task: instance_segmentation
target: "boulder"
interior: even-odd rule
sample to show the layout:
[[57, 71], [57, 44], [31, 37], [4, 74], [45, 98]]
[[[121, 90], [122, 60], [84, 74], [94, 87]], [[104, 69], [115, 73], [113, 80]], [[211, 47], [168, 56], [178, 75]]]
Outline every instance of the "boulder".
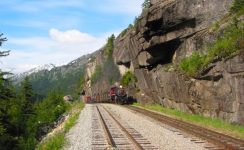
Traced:
[[73, 101], [73, 97], [71, 95], [67, 95], [63, 97], [63, 98], [65, 102], [69, 102]]

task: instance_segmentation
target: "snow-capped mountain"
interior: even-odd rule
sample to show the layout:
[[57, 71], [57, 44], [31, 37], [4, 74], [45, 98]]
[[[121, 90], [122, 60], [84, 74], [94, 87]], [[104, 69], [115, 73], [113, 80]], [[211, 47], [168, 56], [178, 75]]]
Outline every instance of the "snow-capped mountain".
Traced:
[[71, 92], [75, 92], [75, 90], [74, 90], [79, 82], [80, 78], [84, 75], [84, 66], [88, 61], [92, 55], [93, 54], [89, 54], [80, 57], [72, 61], [65, 65], [60, 66], [56, 66], [53, 64], [48, 64], [43, 66], [37, 67], [23, 73], [15, 75], [13, 79], [14, 83], [18, 86], [19, 86], [21, 81], [27, 76], [30, 78], [30, 81], [35, 92], [39, 94], [44, 96], [48, 94], [49, 91], [53, 89], [58, 89], [65, 93], [66, 94], [70, 94]]
[[20, 81], [27, 76], [32, 75], [30, 74], [36, 73], [43, 70], [47, 70], [49, 71], [54, 68], [55, 68], [55, 65], [53, 64], [44, 64], [46, 65], [36, 67], [29, 70], [25, 72], [17, 74], [14, 76], [14, 82], [17, 82], [17, 84], [19, 80]]

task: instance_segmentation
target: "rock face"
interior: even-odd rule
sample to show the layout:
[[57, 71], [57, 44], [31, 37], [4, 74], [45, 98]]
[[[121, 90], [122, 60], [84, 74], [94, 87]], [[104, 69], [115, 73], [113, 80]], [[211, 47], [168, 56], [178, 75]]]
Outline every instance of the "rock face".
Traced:
[[[196, 50], [200, 50], [205, 43], [211, 42], [215, 39], [215, 35], [210, 32], [214, 22], [225, 17], [233, 1], [233, 0], [163, 0], [152, 0], [149, 8], [144, 9], [141, 15], [134, 26], [127, 29], [125, 33], [119, 35], [114, 42], [114, 50], [113, 55], [114, 61], [118, 66], [121, 75], [130, 70], [136, 75], [138, 82], [130, 88], [132, 96], [142, 103], [157, 103], [169, 108], [173, 108], [196, 114], [201, 114], [205, 116], [220, 118], [233, 123], [244, 124], [244, 53], [242, 49], [240, 54], [226, 60], [220, 60], [214, 63], [198, 78], [190, 78], [175, 70], [173, 66], [178, 63], [184, 58], [190, 55]], [[90, 87], [91, 94], [100, 89], [106, 89], [109, 87], [107, 83], [100, 83]], [[88, 69], [93, 70], [94, 64], [105, 63], [100, 61], [93, 64], [88, 65]], [[101, 60], [102, 56], [97, 55], [96, 61]]]
[[214, 35], [209, 32], [211, 25], [216, 21], [224, 17], [233, 1], [231, 0], [225, 0], [221, 1], [217, 0], [159, 0], [157, 1], [151, 1], [152, 5], [150, 8], [144, 10], [133, 29], [129, 29], [125, 35], [121, 35], [116, 39], [115, 44], [114, 57], [117, 64], [126, 67], [134, 72], [138, 80], [136, 86], [141, 90], [135, 96], [143, 103], [159, 103], [166, 107], [179, 109], [184, 111], [199, 114], [203, 114], [204, 116], [217, 117], [232, 122], [244, 124], [244, 81], [243, 52], [240, 54], [228, 60], [221, 60], [211, 65], [213, 66], [198, 79], [191, 79], [174, 70], [171, 64], [176, 64], [184, 58], [192, 54], [193, 51], [200, 49], [204, 43], [210, 42], [214, 39]]
[[[112, 84], [120, 79], [120, 75], [119, 68], [115, 63], [113, 59], [106, 59], [104, 55], [104, 49], [102, 48], [93, 54], [93, 58], [89, 60], [85, 67], [86, 68], [85, 81], [84, 89], [87, 96], [91, 96], [93, 100], [94, 99], [100, 100], [104, 97], [106, 97], [109, 90]], [[121, 66], [122, 70], [124, 69], [122, 68], [127, 68]]]

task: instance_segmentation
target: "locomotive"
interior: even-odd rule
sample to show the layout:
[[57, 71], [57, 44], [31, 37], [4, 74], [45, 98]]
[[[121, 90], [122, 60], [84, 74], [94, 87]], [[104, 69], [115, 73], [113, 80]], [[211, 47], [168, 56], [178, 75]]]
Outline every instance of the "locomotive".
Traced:
[[109, 100], [112, 102], [119, 104], [127, 104], [128, 102], [128, 96], [125, 90], [122, 86], [118, 87], [116, 86], [114, 86], [110, 88], [109, 95]]
[[85, 103], [98, 103], [105, 102], [114, 103], [122, 105], [125, 104], [131, 104], [136, 101], [132, 96], [128, 96], [128, 95], [125, 89], [121, 86], [115, 86], [117, 85], [110, 87], [109, 91], [102, 93], [95, 93], [90, 96], [91, 95], [86, 95], [85, 92], [83, 93], [82, 94], [83, 97], [82, 98]]

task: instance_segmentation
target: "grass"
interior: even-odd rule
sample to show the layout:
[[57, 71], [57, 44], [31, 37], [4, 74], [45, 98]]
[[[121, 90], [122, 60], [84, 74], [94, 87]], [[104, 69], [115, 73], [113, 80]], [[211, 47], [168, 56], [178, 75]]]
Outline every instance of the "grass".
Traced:
[[135, 103], [132, 105], [137, 107], [140, 106], [145, 108], [151, 110], [157, 111], [177, 119], [189, 122], [191, 122], [198, 125], [209, 128], [209, 129], [216, 130], [220, 132], [228, 134], [233, 136], [236, 137], [244, 139], [244, 126], [240, 125], [236, 125], [228, 123], [222, 120], [215, 118], [210, 118], [199, 115], [191, 114], [180, 111], [174, 109], [170, 109], [162, 107], [162, 106], [157, 104], [153, 105], [143, 105], [143, 106], [138, 103]]
[[62, 148], [64, 146], [65, 142], [65, 136], [64, 132], [60, 132], [62, 133], [57, 133], [55, 136], [50, 139], [49, 140], [49, 141], [38, 146], [37, 150], [58, 150]]
[[79, 116], [79, 114], [75, 114], [69, 118], [65, 124], [64, 128], [64, 132], [66, 133], [75, 125], [77, 120]]
[[74, 102], [74, 103], [70, 105], [69, 112], [70, 116], [66, 121], [64, 125], [64, 126], [63, 130], [59, 131], [51, 137], [51, 138], [44, 142], [38, 145], [37, 150], [58, 150], [62, 149], [67, 142], [65, 138], [65, 134], [75, 125], [80, 113], [80, 112], [84, 107], [84, 103], [82, 102]]
[[77, 120], [79, 117], [80, 112], [84, 107], [85, 106], [83, 102], [76, 102], [72, 104], [72, 107], [70, 111], [70, 115], [69, 119], [65, 122], [64, 129], [64, 133], [66, 133], [75, 125]]

